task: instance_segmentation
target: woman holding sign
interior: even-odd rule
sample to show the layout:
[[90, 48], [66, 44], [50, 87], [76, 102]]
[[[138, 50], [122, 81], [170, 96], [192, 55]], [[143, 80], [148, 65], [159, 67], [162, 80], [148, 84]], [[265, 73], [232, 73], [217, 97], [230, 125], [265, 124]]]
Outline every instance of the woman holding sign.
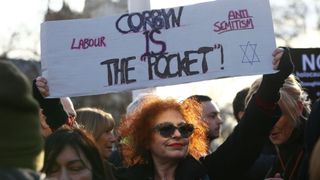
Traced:
[[[304, 137], [305, 125], [310, 112], [310, 101], [307, 96], [307, 94], [302, 88], [300, 84], [294, 75], [290, 75], [285, 81], [282, 88], [280, 90], [280, 99], [278, 102], [282, 115], [272, 129], [269, 136], [270, 143], [267, 144], [265, 149], [255, 163], [249, 174], [252, 178], [248, 179], [263, 179], [267, 177], [273, 177], [278, 173], [285, 179], [293, 180], [298, 178], [298, 176], [305, 151], [303, 147], [304, 141]], [[261, 82], [261, 79], [257, 79], [252, 85], [246, 98], [247, 103], [257, 90]]]
[[124, 170], [119, 170], [116, 174], [119, 179], [171, 179], [180, 180], [209, 179], [236, 179], [243, 173], [247, 171], [250, 166], [254, 161], [262, 148], [268, 136], [270, 131], [280, 116], [280, 110], [277, 104], [279, 97], [279, 91], [284, 81], [293, 70], [293, 66], [287, 51], [283, 51], [283, 49], [276, 49], [273, 54], [274, 58], [273, 63], [280, 71], [274, 74], [264, 75], [260, 88], [249, 104], [244, 116], [230, 137], [213, 153], [206, 155], [207, 151], [205, 131], [205, 126], [199, 118], [199, 107], [192, 100], [182, 103], [180, 103], [175, 100], [171, 99], [150, 98], [144, 101], [139, 110], [135, 111], [131, 116], [125, 118], [119, 129], [120, 135], [126, 139], [124, 144], [126, 151], [124, 152], [125, 162], [130, 167]]
[[273, 126], [277, 121], [281, 114], [280, 108], [276, 105], [279, 98], [279, 91], [285, 79], [290, 75], [293, 70], [293, 66], [287, 50], [277, 49], [273, 53], [273, 65], [275, 69], [279, 69], [279, 73], [264, 75], [260, 88], [250, 102], [240, 123], [235, 127], [234, 131], [224, 143], [213, 153], [206, 155], [207, 151], [205, 133], [205, 126], [200, 120], [199, 109], [196, 104], [192, 100], [181, 103], [172, 99], [162, 99], [155, 97], [151, 97], [143, 102], [140, 107], [123, 120], [119, 130], [120, 136], [124, 138], [124, 157], [128, 168], [119, 169], [115, 172], [116, 178], [120, 180], [128, 179], [137, 179], [141, 180], [154, 179], [182, 180], [209, 179], [220, 180], [235, 179], [247, 171], [254, 162], [261, 150]]

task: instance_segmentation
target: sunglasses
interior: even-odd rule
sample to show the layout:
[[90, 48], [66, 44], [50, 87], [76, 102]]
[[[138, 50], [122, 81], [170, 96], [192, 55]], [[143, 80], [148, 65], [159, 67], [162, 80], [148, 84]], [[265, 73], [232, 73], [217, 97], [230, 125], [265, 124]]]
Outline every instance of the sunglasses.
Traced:
[[156, 125], [153, 129], [158, 132], [162, 137], [167, 138], [172, 137], [176, 129], [177, 129], [183, 138], [187, 138], [192, 134], [194, 130], [194, 126], [191, 124], [186, 123], [180, 124], [177, 126], [174, 125], [174, 124], [166, 122], [167, 123], [163, 123]]

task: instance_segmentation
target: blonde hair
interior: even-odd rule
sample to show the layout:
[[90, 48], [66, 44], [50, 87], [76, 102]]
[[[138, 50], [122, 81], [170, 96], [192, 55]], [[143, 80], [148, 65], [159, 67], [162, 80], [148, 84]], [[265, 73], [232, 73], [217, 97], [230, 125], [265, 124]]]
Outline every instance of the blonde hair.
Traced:
[[81, 108], [76, 110], [77, 114], [76, 121], [80, 124], [78, 125], [83, 126], [84, 129], [92, 134], [96, 140], [105, 132], [109, 132], [109, 131], [113, 130], [114, 126], [115, 126], [115, 122], [111, 114], [108, 113], [100, 109], [87, 107], [85, 108]]
[[[298, 81], [296, 77], [294, 75], [290, 75], [285, 81], [282, 88], [280, 88], [280, 98], [278, 102], [278, 103], [283, 109], [284, 113], [288, 114], [290, 118], [294, 123], [295, 126], [298, 126], [300, 123], [300, 117], [304, 118], [306, 121], [307, 117], [306, 116], [310, 113], [311, 109], [310, 108], [310, 103], [311, 103], [307, 96], [307, 94], [303, 89], [301, 85]], [[252, 84], [245, 100], [245, 103], [246, 107], [253, 96], [257, 91], [258, 90], [262, 80], [262, 78], [259, 78]], [[302, 105], [304, 112], [299, 111], [301, 105]]]
[[320, 170], [319, 172], [320, 166], [320, 138], [319, 138], [315, 146], [311, 155], [309, 168], [310, 180], [319, 180], [320, 178]]

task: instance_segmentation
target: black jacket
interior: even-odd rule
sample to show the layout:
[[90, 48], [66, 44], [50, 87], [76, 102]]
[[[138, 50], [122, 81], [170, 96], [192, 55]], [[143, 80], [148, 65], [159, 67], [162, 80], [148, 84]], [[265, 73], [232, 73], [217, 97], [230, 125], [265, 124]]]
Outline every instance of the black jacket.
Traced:
[[276, 160], [277, 158], [276, 150], [275, 150], [274, 146], [270, 140], [268, 140], [258, 158], [255, 162], [253, 166], [251, 167], [249, 171], [242, 179], [251, 180], [264, 180], [268, 172]]
[[[287, 142], [276, 147], [279, 149], [279, 154], [277, 154], [276, 158], [267, 175], [265, 176], [269, 178], [274, 177], [275, 173], [281, 173], [282, 177], [286, 180], [287, 179], [293, 180], [298, 179], [298, 176], [302, 161], [304, 153], [303, 147], [304, 135], [305, 121], [307, 120], [301, 119], [301, 125], [296, 128], [295, 128]], [[285, 168], [283, 168], [280, 161], [283, 161]]]
[[[278, 106], [275, 106], [275, 102], [272, 106], [261, 103], [262, 102], [257, 95], [252, 102], [250, 102], [246, 111], [241, 121], [235, 128], [233, 132], [221, 146], [214, 152], [200, 159], [199, 161], [190, 156], [188, 156], [179, 163], [175, 173], [175, 180], [205, 180], [209, 177], [213, 180], [221, 180], [236, 179], [250, 168], [259, 154], [268, 137], [270, 131], [281, 114]], [[118, 169], [115, 173], [117, 180], [150, 180], [154, 179], [154, 171], [152, 162], [149, 163], [136, 165], [128, 168]]]
[[304, 158], [303, 160], [299, 178], [300, 180], [304, 180], [309, 179], [309, 173], [308, 175], [309, 166], [309, 162], [310, 158], [313, 148], [317, 141], [320, 136], [320, 99], [319, 99], [313, 104], [311, 112], [306, 125], [305, 132], [305, 137], [304, 152], [305, 150]]

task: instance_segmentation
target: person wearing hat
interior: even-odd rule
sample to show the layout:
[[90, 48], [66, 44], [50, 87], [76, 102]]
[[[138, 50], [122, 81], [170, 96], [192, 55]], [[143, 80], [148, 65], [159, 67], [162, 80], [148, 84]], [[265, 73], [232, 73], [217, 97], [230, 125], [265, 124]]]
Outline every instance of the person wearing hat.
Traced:
[[38, 173], [42, 167], [44, 154], [43, 147], [44, 143], [40, 131], [39, 117], [38, 115], [39, 107], [37, 102], [32, 95], [31, 83], [29, 83], [25, 75], [16, 67], [11, 63], [7, 61], [0, 61], [0, 82], [1, 86], [0, 91], [0, 165], [0, 179], [40, 179], [40, 174]]

